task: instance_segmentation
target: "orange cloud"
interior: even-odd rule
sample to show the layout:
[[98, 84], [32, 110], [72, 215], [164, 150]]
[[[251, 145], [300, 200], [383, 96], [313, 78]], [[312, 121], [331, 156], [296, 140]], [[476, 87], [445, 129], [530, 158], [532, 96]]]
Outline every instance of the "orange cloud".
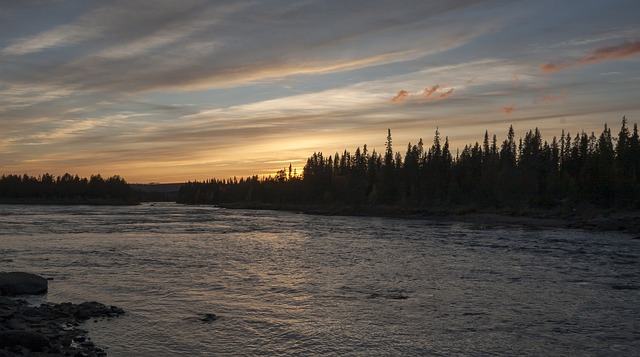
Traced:
[[591, 55], [570, 62], [556, 63], [548, 63], [540, 66], [540, 70], [544, 73], [553, 73], [563, 69], [579, 65], [601, 62], [601, 61], [624, 58], [633, 56], [640, 55], [640, 39], [632, 42], [628, 41], [619, 45], [596, 48]]
[[505, 107], [501, 109], [502, 112], [508, 115], [512, 113], [515, 109], [515, 108], [512, 104], [511, 106]]
[[429, 97], [441, 87], [437, 84], [433, 86], [428, 88], [425, 88], [422, 94], [422, 98], [427, 99]]
[[393, 97], [390, 101], [391, 103], [398, 104], [402, 104], [407, 100], [409, 99], [410, 95], [409, 91], [401, 90], [397, 93], [397, 95]]
[[442, 93], [438, 95], [437, 99], [440, 100], [444, 99], [452, 95], [454, 90], [454, 88], [452, 88], [446, 92]]

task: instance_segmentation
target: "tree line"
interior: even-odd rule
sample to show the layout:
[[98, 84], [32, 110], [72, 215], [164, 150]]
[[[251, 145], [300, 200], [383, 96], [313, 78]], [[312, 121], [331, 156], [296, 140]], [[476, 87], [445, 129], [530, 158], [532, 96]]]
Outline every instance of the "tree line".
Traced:
[[369, 151], [366, 145], [352, 153], [346, 150], [327, 156], [318, 151], [307, 159], [302, 175], [283, 169], [273, 176], [261, 179], [256, 176], [246, 178], [214, 179], [183, 184], [178, 195], [178, 202], [215, 204], [238, 203], [341, 205], [356, 207], [385, 205], [418, 208], [426, 208], [447, 205], [477, 204], [487, 207], [501, 207], [519, 205], [550, 207], [565, 203], [588, 203], [603, 207], [638, 209], [640, 205], [640, 143], [637, 124], [630, 130], [628, 120], [623, 116], [620, 129], [615, 137], [606, 123], [601, 134], [581, 132], [573, 134], [562, 131], [560, 138], [555, 137], [549, 142], [543, 139], [539, 129], [529, 130], [523, 138], [516, 139], [513, 127], [509, 128], [507, 136], [503, 141], [485, 131], [482, 143], [468, 144], [461, 151], [451, 152], [448, 139], [436, 129], [432, 144], [428, 146], [420, 139], [417, 144], [408, 143], [404, 155], [394, 150], [390, 129], [388, 133], [384, 152]]
[[96, 200], [129, 201], [134, 200], [132, 190], [125, 180], [117, 175], [105, 178], [98, 174], [92, 175], [88, 178], [81, 178], [77, 175], [66, 174], [55, 177], [48, 173], [37, 177], [26, 175], [1, 175], [0, 180], [0, 197], [6, 201], [16, 201], [16, 202], [33, 200], [38, 201], [73, 201]]

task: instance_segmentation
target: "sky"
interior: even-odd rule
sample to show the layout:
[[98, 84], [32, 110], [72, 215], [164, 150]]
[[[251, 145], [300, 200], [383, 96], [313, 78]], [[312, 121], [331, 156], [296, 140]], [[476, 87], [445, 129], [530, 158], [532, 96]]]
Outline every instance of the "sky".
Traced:
[[387, 129], [391, 130], [394, 150], [404, 154], [408, 143], [432, 143], [436, 129], [449, 140], [453, 152], [483, 139], [485, 131], [503, 141], [511, 124], [518, 137], [537, 127], [548, 142], [566, 132], [600, 132], [606, 122], [616, 134], [624, 114], [631, 123], [640, 122], [640, 2], [636, 0], [437, 1], [317, 0], [286, 1], [120, 0], [0, 0], [0, 174], [40, 174], [119, 175], [131, 183], [168, 183], [221, 178], [272, 175], [291, 164], [300, 174], [307, 158], [317, 151], [329, 155], [366, 146], [384, 153]]

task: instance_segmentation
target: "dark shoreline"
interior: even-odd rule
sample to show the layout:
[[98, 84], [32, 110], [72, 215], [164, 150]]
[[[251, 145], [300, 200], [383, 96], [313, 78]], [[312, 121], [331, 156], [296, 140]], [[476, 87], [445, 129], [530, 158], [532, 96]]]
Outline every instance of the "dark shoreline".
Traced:
[[0, 198], [0, 204], [17, 205], [84, 205], [107, 206], [131, 206], [141, 204], [137, 201], [126, 201], [119, 199], [82, 198], [69, 199], [51, 198]]
[[[591, 205], [577, 205], [557, 206], [548, 208], [532, 207], [502, 208], [480, 208], [473, 206], [443, 206], [431, 208], [419, 209], [395, 206], [359, 206], [288, 204], [235, 202], [231, 203], [213, 204], [219, 207], [229, 209], [271, 210], [294, 212], [307, 214], [331, 216], [386, 217], [392, 218], [429, 220], [443, 222], [460, 222], [491, 226], [518, 226], [530, 228], [554, 228], [577, 229], [592, 231], [614, 231], [633, 235], [636, 239], [640, 239], [640, 210], [605, 209]], [[12, 199], [0, 198], [0, 204], [14, 205], [83, 205], [106, 206], [134, 206], [143, 203], [136, 201], [126, 201], [110, 199], [34, 199], [30, 198]]]
[[216, 206], [228, 209], [276, 210], [330, 216], [387, 217], [391, 218], [429, 220], [444, 222], [460, 222], [491, 226], [517, 226], [529, 228], [554, 228], [577, 229], [592, 231], [613, 231], [633, 235], [636, 239], [640, 239], [640, 211], [608, 210], [587, 205], [574, 207], [533, 208], [527, 207], [514, 209], [510, 208], [495, 209], [468, 207], [443, 207], [427, 209], [415, 209], [392, 206], [358, 207], [313, 205], [248, 203], [216, 204]]

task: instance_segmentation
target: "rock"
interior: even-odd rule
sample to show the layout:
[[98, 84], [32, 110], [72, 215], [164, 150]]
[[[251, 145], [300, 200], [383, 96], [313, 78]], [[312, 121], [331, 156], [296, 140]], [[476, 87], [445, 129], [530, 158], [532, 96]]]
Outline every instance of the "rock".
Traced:
[[18, 357], [23, 356], [6, 350], [0, 349], [0, 357]]
[[205, 313], [201, 319], [202, 322], [209, 323], [215, 321], [219, 318], [216, 314], [210, 313]]
[[401, 300], [408, 299], [408, 296], [404, 294], [400, 293], [396, 294], [391, 294], [386, 297], [389, 299]]
[[407, 299], [410, 297], [409, 296], [405, 294], [404, 290], [400, 289], [390, 289], [392, 290], [388, 290], [385, 292], [373, 292], [368, 295], [368, 299], [373, 299], [382, 298], [396, 300], [402, 300]]
[[2, 296], [0, 296], [0, 307], [14, 307], [19, 305], [20, 304], [19, 301], [13, 300], [9, 298]]
[[42, 351], [46, 348], [50, 348], [51, 344], [49, 339], [43, 335], [37, 332], [20, 330], [10, 330], [6, 331], [0, 331], [0, 347], [2, 348], [6, 347], [21, 346], [33, 351], [38, 352]]
[[90, 357], [105, 356], [106, 352], [95, 345], [87, 336], [87, 331], [78, 328], [80, 322], [90, 319], [108, 318], [122, 315], [125, 311], [115, 306], [109, 306], [96, 302], [85, 302], [81, 304], [65, 303], [44, 303], [37, 306], [30, 306], [26, 300], [5, 297], [1, 295], [11, 295], [39, 294], [47, 292], [47, 279], [32, 274], [20, 272], [9, 273], [0, 273], [0, 357], [27, 356], [85, 356]]
[[47, 292], [48, 288], [48, 281], [44, 278], [34, 274], [22, 272], [2, 272], [0, 275], [0, 295], [7, 295], [12, 296], [30, 294], [43, 294]]
[[85, 302], [75, 306], [74, 316], [79, 320], [83, 321], [93, 317], [116, 317], [125, 314], [123, 310], [117, 307], [113, 306], [108, 307], [100, 303], [96, 302]]
[[123, 315], [124, 311], [118, 307], [110, 306], [95, 302], [86, 302], [81, 304], [63, 303], [44, 303], [38, 306], [30, 306], [25, 300], [16, 300], [0, 297], [0, 312], [4, 312], [5, 317], [0, 314], [0, 357], [11, 356], [46, 356], [50, 355], [61, 356], [71, 356], [78, 355], [90, 357], [105, 356], [105, 351], [97, 347], [87, 336], [87, 331], [78, 328], [80, 322], [90, 318], [100, 318]]

